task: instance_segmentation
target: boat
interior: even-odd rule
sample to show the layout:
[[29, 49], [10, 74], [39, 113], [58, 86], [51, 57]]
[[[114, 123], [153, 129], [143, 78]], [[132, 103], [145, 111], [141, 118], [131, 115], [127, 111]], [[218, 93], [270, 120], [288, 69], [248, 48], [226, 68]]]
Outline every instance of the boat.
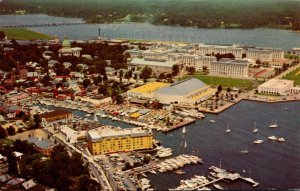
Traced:
[[256, 140], [252, 143], [256, 144], [260, 144], [263, 143], [263, 140], [257, 139], [259, 140]]
[[290, 108], [286, 107], [283, 109], [287, 110]]
[[248, 150], [244, 150], [240, 151], [240, 152], [244, 154], [248, 154]]
[[226, 133], [228, 133], [232, 130], [229, 129], [229, 124], [228, 122], [226, 129]]
[[185, 172], [181, 170], [176, 170], [175, 173], [181, 175], [181, 174], [185, 174]]
[[182, 130], [182, 134], [185, 134], [186, 132], [186, 130], [185, 125]]
[[273, 120], [269, 126], [270, 128], [274, 128], [278, 127], [277, 121], [275, 120], [274, 122]]
[[211, 120], [208, 122], [212, 123], [215, 123], [215, 120]]
[[214, 183], [213, 185], [216, 189], [220, 190], [224, 190], [224, 188], [218, 184]]
[[285, 142], [285, 138], [281, 137], [282, 138], [278, 138], [277, 141], [280, 142]]
[[187, 148], [187, 144], [185, 140], [183, 148]]
[[255, 133], [259, 132], [258, 131], [258, 129], [256, 127], [256, 121], [254, 127], [254, 128], [252, 132]]
[[269, 136], [268, 139], [274, 141], [272, 140], [277, 140], [277, 137], [275, 136]]
[[96, 122], [98, 122], [98, 119], [96, 114], [94, 114], [94, 119], [92, 119]]

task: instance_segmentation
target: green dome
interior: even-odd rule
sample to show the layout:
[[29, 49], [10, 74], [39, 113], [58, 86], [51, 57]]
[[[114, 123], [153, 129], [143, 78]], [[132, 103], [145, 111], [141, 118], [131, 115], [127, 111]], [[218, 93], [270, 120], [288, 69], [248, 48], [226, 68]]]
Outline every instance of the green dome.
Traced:
[[62, 43], [62, 47], [71, 47], [71, 44], [69, 40], [65, 37], [65, 38]]

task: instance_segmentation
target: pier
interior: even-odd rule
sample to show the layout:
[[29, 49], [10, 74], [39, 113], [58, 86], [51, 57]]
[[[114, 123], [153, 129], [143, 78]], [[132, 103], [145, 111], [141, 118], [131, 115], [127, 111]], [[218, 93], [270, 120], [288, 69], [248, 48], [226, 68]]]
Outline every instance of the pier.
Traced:
[[36, 24], [18, 25], [8, 25], [0, 26], [1, 29], [18, 28], [25, 28], [42, 27], [46, 27], [59, 26], [63, 26], [78, 25], [82, 25], [91, 24], [93, 23], [79, 22], [76, 22], [72, 23], [50, 23]]
[[190, 123], [195, 123], [196, 119], [189, 118], [188, 120], [182, 122], [169, 127], [166, 127], [163, 129], [162, 130], [163, 133], [167, 133], [168, 132], [184, 126], [187, 125], [192, 124]]

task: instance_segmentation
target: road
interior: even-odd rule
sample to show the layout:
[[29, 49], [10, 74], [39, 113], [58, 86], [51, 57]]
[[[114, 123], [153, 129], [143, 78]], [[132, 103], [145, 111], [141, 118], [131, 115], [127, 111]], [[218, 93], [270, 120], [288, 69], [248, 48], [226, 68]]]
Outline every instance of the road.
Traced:
[[101, 166], [100, 166], [94, 161], [92, 156], [88, 156], [77, 149], [72, 145], [64, 140], [63, 138], [59, 139], [57, 134], [53, 134], [55, 133], [49, 131], [48, 129], [44, 128], [44, 132], [46, 133], [60, 144], [65, 146], [69, 153], [75, 152], [79, 152], [83, 157], [83, 160], [88, 163], [96, 177], [101, 186], [102, 189], [106, 191], [113, 191], [113, 190], [103, 171]]
[[274, 77], [273, 79], [280, 79], [281, 78], [292, 71], [295, 70], [300, 67], [300, 63], [292, 67], [280, 74]]

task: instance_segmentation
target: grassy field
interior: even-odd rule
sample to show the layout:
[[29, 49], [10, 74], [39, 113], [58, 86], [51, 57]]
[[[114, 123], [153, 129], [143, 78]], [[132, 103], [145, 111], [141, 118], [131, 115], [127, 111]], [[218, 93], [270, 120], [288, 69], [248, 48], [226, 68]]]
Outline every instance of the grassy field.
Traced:
[[14, 141], [10, 140], [11, 139], [3, 138], [5, 139], [0, 139], [0, 145], [3, 146], [7, 146], [11, 145]]
[[8, 39], [25, 40], [48, 40], [53, 39], [53, 37], [43, 34], [33, 31], [26, 29], [21, 28], [18, 28], [14, 29], [0, 29], [1, 30], [3, 31], [8, 38]]
[[284, 79], [293, 80], [295, 83], [295, 85], [300, 85], [300, 68], [297, 69], [289, 73], [282, 78]]
[[254, 82], [251, 80], [236, 79], [232, 78], [219, 77], [211, 76], [200, 74], [194, 74], [196, 75], [186, 76], [189, 77], [193, 77], [198, 79], [209, 85], [211, 85], [216, 86], [221, 85], [224, 87], [247, 87], [254, 86]]

